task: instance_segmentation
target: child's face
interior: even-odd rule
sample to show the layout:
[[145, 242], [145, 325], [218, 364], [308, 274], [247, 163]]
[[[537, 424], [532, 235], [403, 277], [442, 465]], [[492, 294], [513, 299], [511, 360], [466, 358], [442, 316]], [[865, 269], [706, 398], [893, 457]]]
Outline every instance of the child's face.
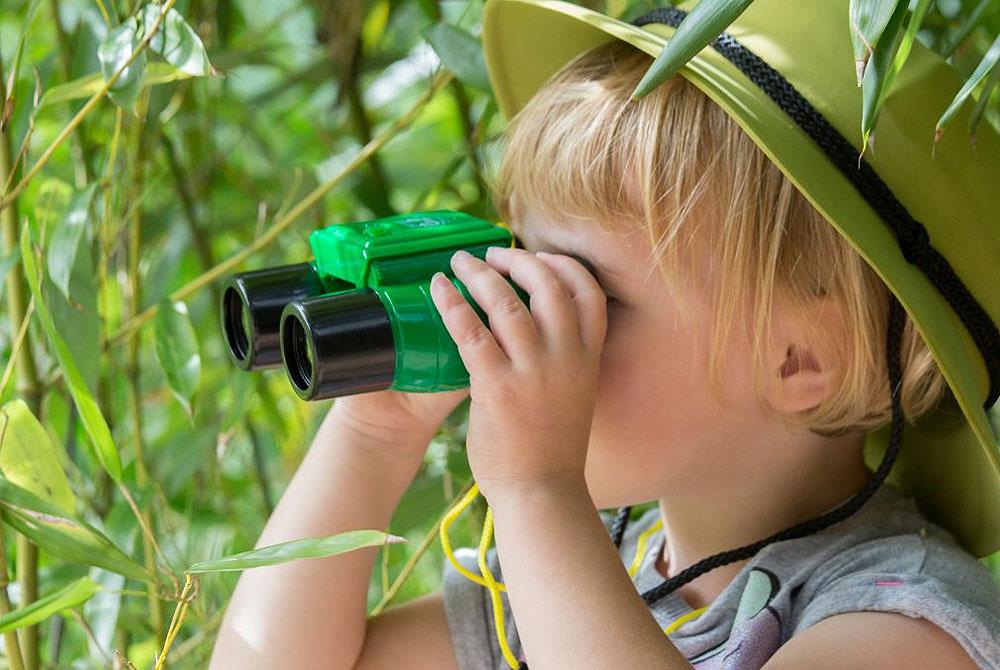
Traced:
[[[686, 303], [682, 313], [652, 261], [647, 232], [643, 228], [627, 233], [607, 233], [594, 223], [577, 219], [552, 225], [527, 207], [523, 218], [510, 223], [525, 250], [546, 251], [578, 257], [595, 275], [609, 297], [607, 333], [603, 351], [586, 466], [586, 479], [596, 506], [605, 509], [683, 493], [685, 488], [711, 486], [713, 482], [732, 481], [733, 468], [753, 467], [753, 449], [739, 449], [751, 434], [758, 438], [766, 431], [751, 391], [750, 349], [734, 342], [727, 344], [728, 359], [721, 368], [727, 407], [719, 406], [708, 386], [708, 354], [711, 314], [703, 281], [693, 281], [680, 298]], [[566, 383], [573, 383], [573, 371], [567, 371]]]

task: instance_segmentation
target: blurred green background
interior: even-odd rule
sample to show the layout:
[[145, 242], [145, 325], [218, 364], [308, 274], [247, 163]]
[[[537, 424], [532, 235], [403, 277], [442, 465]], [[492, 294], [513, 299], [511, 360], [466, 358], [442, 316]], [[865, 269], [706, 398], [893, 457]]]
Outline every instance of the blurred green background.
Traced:
[[[308, 233], [316, 227], [422, 209], [449, 208], [496, 220], [484, 177], [495, 168], [503, 123], [489, 91], [479, 43], [482, 2], [423, 0], [332, 1], [181, 0], [164, 5], [132, 0], [0, 0], [0, 79], [3, 83], [0, 147], [0, 280], [3, 290], [0, 324], [0, 441], [0, 506], [5, 563], [0, 568], [0, 642], [6, 651], [20, 633], [20, 659], [5, 651], [0, 663], [15, 669], [121, 667], [152, 668], [169, 633], [175, 633], [164, 668], [205, 668], [217, 626], [238, 573], [203, 574], [185, 595], [184, 619], [170, 630], [187, 566], [251, 548], [332, 401], [304, 403], [291, 390], [282, 369], [247, 375], [229, 363], [217, 318], [220, 280], [232, 272], [309, 260]], [[471, 478], [463, 447], [465, 404], [441, 428], [388, 530], [411, 541], [380, 551], [369, 592], [370, 608], [381, 601], [388, 585], [403, 577], [393, 604], [439, 588], [444, 557], [434, 531], [443, 511]], [[948, 55], [965, 76], [974, 76], [1000, 30], [1000, 1], [913, 2], [911, 12], [928, 10], [916, 38]], [[998, 127], [998, 66], [991, 65], [970, 90], [969, 105], [980, 103], [982, 122]], [[452, 529], [453, 546], [476, 546], [484, 510], [481, 496]], [[656, 3], [609, 0], [583, 4], [628, 20]], [[1000, 558], [985, 561], [1000, 581]], [[146, 31], [171, 4], [149, 40]], [[636, 517], [654, 503], [634, 508]]]

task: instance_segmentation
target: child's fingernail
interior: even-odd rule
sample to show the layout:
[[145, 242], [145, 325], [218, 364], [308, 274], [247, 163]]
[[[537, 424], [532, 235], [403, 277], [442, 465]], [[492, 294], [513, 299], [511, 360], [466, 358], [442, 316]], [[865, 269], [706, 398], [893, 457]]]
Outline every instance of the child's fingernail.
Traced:
[[432, 285], [441, 288], [449, 282], [443, 272], [438, 271], [433, 274], [432, 279]]
[[457, 260], [461, 262], [465, 262], [472, 258], [471, 254], [464, 250], [459, 250], [455, 252], [454, 256]]

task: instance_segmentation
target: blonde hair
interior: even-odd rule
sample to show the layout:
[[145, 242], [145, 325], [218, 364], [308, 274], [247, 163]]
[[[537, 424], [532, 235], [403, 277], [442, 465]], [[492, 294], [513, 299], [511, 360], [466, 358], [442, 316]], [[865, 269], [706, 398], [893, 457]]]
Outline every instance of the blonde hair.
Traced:
[[[506, 146], [493, 186], [494, 204], [502, 221], [516, 221], [521, 207], [530, 204], [556, 225], [561, 217], [583, 217], [612, 232], [647, 229], [654, 264], [675, 296], [684, 277], [695, 275], [697, 259], [711, 257], [714, 319], [708, 377], [714, 393], [720, 398], [720, 354], [734, 324], [746, 324], [753, 343], [754, 390], [762, 410], [773, 412], [763, 396], [764, 346], [775, 302], [801, 316], [818, 299], [828, 295], [843, 312], [846, 341], [804, 319], [824, 368], [837, 367], [833, 390], [817, 407], [782, 418], [824, 436], [877, 428], [891, 420], [885, 337], [889, 293], [885, 284], [849, 243], [810, 203], [721, 107], [681, 76], [671, 77], [637, 103], [629, 97], [653, 58], [617, 39], [577, 56], [552, 77], [510, 121], [503, 136]], [[948, 387], [923, 339], [907, 315], [901, 343], [903, 412], [910, 421], [935, 407]], [[712, 254], [690, 255], [695, 240]], [[702, 227], [709, 237], [694, 235]]]

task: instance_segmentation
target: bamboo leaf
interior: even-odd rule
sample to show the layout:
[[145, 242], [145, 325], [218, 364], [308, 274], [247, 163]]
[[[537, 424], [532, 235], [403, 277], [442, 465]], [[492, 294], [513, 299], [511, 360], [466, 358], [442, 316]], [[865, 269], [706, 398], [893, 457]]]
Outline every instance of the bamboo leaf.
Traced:
[[0, 132], [6, 133], [14, 110], [16, 82], [18, 78], [26, 37], [30, 30], [40, 5], [40, 0], [34, 0], [28, 10], [10, 68], [6, 88], [6, 98], [0, 106]]
[[445, 67], [456, 75], [462, 82], [488, 92], [490, 86], [480, 41], [468, 32], [451, 24], [440, 21], [423, 30], [422, 34], [438, 55]]
[[1000, 61], [992, 66], [990, 75], [983, 87], [978, 100], [969, 119], [968, 128], [971, 140], [975, 144], [975, 138], [976, 130], [983, 117], [986, 108], [992, 91], [1000, 80]]
[[[52, 87], [43, 95], [39, 104], [39, 108], [49, 105], [80, 99], [88, 98], [98, 92], [103, 85], [104, 79], [100, 72], [96, 72]], [[152, 86], [190, 78], [191, 76], [164, 62], [153, 62], [147, 64], [143, 75], [142, 86]]]
[[[98, 49], [98, 55], [101, 65], [101, 71], [105, 82], [129, 60], [137, 49], [142, 39], [137, 18], [132, 15], [111, 31]], [[126, 109], [132, 108], [142, 87], [143, 72], [146, 61], [146, 54], [142, 51], [122, 73], [108, 92], [109, 96], [120, 106]], [[155, 9], [158, 5], [149, 5]]]
[[27, 606], [11, 612], [0, 617], [0, 633], [35, 624], [45, 620], [61, 611], [75, 607], [85, 602], [102, 589], [100, 586], [88, 577], [83, 577], [55, 592], [39, 599]]
[[23, 400], [18, 398], [10, 401], [0, 407], [2, 439], [0, 443], [0, 469], [9, 481], [68, 512], [75, 510], [75, 498], [61, 464], [62, 447], [56, 445]]
[[72, 301], [69, 288], [71, 274], [80, 244], [90, 220], [90, 209], [96, 190], [96, 184], [92, 183], [81, 190], [74, 193], [65, 216], [55, 228], [47, 249], [47, 263], [49, 277], [68, 301]]
[[[162, 58], [176, 69], [190, 76], [206, 76], [214, 73], [214, 69], [210, 63], [202, 41], [179, 12], [172, 8], [167, 12], [158, 28], [157, 32], [150, 41], [148, 49]], [[146, 27], [152, 26], [161, 12], [161, 6], [151, 3], [144, 7], [143, 22]]]
[[998, 34], [992, 44], [971, 75], [961, 88], [937, 122], [935, 130], [934, 143], [939, 141], [944, 129], [950, 122], [978, 84], [985, 78], [1000, 59], [1000, 34]]
[[975, 27], [981, 23], [982, 19], [1000, 9], [1000, 5], [994, 0], [981, 0], [963, 22], [949, 35], [939, 50], [940, 55], [944, 58], [950, 58], [961, 44], [969, 35]]
[[888, 92], [885, 83], [901, 42], [903, 21], [908, 11], [908, 0], [899, 0], [880, 39], [864, 72], [862, 84], [863, 97], [862, 106], [862, 136], [863, 140], [862, 155], [867, 149], [871, 132], [875, 125], [880, 107]]
[[24, 221], [20, 239], [22, 258], [24, 269], [31, 292], [35, 299], [36, 311], [63, 371], [66, 383], [94, 449], [97, 459], [116, 483], [122, 483], [122, 467], [119, 454], [114, 444], [110, 431], [97, 403], [89, 389], [69, 348], [56, 328], [45, 301], [40, 285], [40, 280], [30, 242], [30, 234], [27, 220]]
[[898, 50], [883, 86], [885, 92], [891, 91], [891, 87], [895, 77], [902, 68], [908, 58], [917, 34], [923, 22], [932, 0], [917, 0], [910, 16], [902, 39], [899, 45]]
[[874, 52], [875, 46], [879, 41], [888, 24], [890, 19], [900, 3], [895, 0], [851, 0], [849, 8], [850, 31], [855, 60], [855, 66], [858, 86], [862, 85], [866, 66]]
[[268, 546], [220, 558], [194, 564], [186, 572], [195, 573], [237, 571], [255, 567], [269, 566], [306, 558], [320, 558], [352, 551], [357, 549], [391, 543], [407, 542], [404, 538], [374, 530], [354, 530], [327, 537], [300, 539]]
[[122, 552], [101, 532], [85, 522], [13, 483], [4, 477], [0, 477], [0, 512], [7, 523], [16, 530], [24, 534], [41, 547], [52, 554], [83, 565], [100, 567], [140, 581], [154, 581], [151, 575], [138, 563]]
[[649, 69], [644, 75], [631, 95], [632, 99], [639, 100], [665, 80], [674, 74], [695, 55], [716, 38], [743, 13], [753, 0], [701, 0], [686, 16]]
[[154, 320], [157, 357], [166, 375], [169, 384], [174, 394], [189, 415], [193, 415], [192, 400], [200, 377], [201, 361], [196, 334], [185, 303], [162, 300]]

